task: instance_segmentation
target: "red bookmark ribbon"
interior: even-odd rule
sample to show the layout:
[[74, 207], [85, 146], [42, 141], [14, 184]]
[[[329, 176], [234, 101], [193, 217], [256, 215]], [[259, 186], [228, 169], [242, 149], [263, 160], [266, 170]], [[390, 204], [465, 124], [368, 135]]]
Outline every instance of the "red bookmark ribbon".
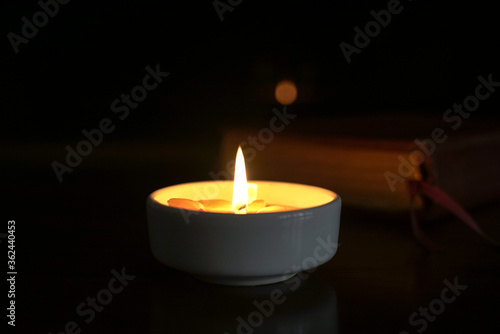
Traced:
[[410, 196], [410, 217], [413, 234], [418, 241], [426, 248], [430, 250], [442, 250], [442, 248], [429, 239], [422, 230], [417, 218], [415, 206], [415, 200], [419, 194], [424, 195], [443, 207], [462, 221], [478, 234], [496, 246], [500, 246], [498, 242], [486, 235], [474, 219], [457, 203], [447, 194], [436, 186], [431, 185], [421, 181], [409, 180], [408, 179], [407, 184]]

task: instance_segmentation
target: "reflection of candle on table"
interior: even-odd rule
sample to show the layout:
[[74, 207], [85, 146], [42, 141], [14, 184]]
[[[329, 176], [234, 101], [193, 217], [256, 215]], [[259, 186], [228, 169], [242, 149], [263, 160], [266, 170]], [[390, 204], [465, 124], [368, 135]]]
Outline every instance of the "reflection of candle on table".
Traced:
[[265, 199], [256, 199], [258, 188], [256, 184], [248, 184], [247, 179], [245, 162], [241, 147], [239, 147], [236, 156], [233, 189], [232, 202], [222, 199], [201, 199], [196, 201], [188, 198], [172, 198], [167, 201], [168, 206], [188, 210], [206, 212], [242, 214], [253, 213], [280, 212], [299, 209], [297, 207], [277, 204], [268, 204]]

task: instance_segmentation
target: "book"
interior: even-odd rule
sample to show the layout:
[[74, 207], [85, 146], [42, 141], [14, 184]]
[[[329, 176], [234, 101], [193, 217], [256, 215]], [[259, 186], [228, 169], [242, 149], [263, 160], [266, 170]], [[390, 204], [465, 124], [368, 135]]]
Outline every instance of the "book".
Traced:
[[[356, 131], [348, 132], [354, 126], [364, 128], [355, 120], [342, 120], [335, 122], [324, 120], [300, 121], [310, 131], [301, 131], [296, 128], [271, 135], [268, 130], [261, 132], [263, 128], [226, 129], [222, 143], [218, 168], [229, 170], [239, 144], [242, 148], [246, 159], [248, 178], [258, 180], [271, 180], [301, 183], [319, 186], [332, 190], [341, 196], [344, 205], [367, 210], [394, 213], [408, 213], [410, 202], [407, 181], [421, 181], [438, 187], [466, 209], [500, 199], [500, 160], [498, 154], [500, 150], [500, 131], [450, 132], [444, 128], [432, 126], [423, 127], [424, 122], [418, 122], [421, 127], [413, 127], [404, 133], [404, 126], [396, 126], [399, 133], [363, 131], [363, 136], [357, 136]], [[413, 205], [428, 218], [442, 215], [443, 211], [425, 197], [419, 196]], [[370, 120], [365, 120], [365, 127], [370, 125]], [[390, 118], [393, 124], [398, 124], [397, 120]], [[412, 137], [412, 131], [420, 134]]]

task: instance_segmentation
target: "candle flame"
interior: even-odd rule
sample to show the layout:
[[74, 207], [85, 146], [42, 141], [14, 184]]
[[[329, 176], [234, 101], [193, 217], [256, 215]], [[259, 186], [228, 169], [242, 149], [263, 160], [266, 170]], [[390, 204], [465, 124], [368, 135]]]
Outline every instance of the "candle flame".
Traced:
[[246, 213], [248, 205], [248, 191], [246, 171], [244, 158], [241, 147], [239, 147], [237, 153], [235, 163], [234, 183], [233, 190], [232, 208], [235, 213]]

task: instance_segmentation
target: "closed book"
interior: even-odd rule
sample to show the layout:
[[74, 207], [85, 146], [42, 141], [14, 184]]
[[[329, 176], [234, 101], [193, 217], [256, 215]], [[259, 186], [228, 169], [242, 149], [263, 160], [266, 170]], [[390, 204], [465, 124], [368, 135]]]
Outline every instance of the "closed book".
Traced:
[[[407, 181], [421, 181], [438, 187], [466, 208], [471, 208], [500, 198], [500, 160], [498, 156], [500, 149], [500, 132], [484, 131], [480, 133], [446, 133], [442, 128], [428, 127], [428, 131], [422, 131], [420, 136], [377, 135], [352, 136], [345, 134], [339, 135], [334, 131], [292, 131], [268, 135], [259, 137], [260, 128], [230, 129], [225, 132], [222, 144], [219, 168], [229, 169], [240, 144], [246, 157], [248, 178], [258, 180], [272, 180], [302, 183], [324, 187], [337, 192], [341, 197], [344, 205], [370, 210], [395, 213], [408, 212], [410, 201]], [[440, 209], [426, 198], [418, 197], [415, 203], [415, 207], [429, 216], [440, 215]], [[316, 128], [328, 128], [328, 121], [308, 122], [309, 129], [320, 123]], [[342, 126], [336, 123], [337, 128]]]

